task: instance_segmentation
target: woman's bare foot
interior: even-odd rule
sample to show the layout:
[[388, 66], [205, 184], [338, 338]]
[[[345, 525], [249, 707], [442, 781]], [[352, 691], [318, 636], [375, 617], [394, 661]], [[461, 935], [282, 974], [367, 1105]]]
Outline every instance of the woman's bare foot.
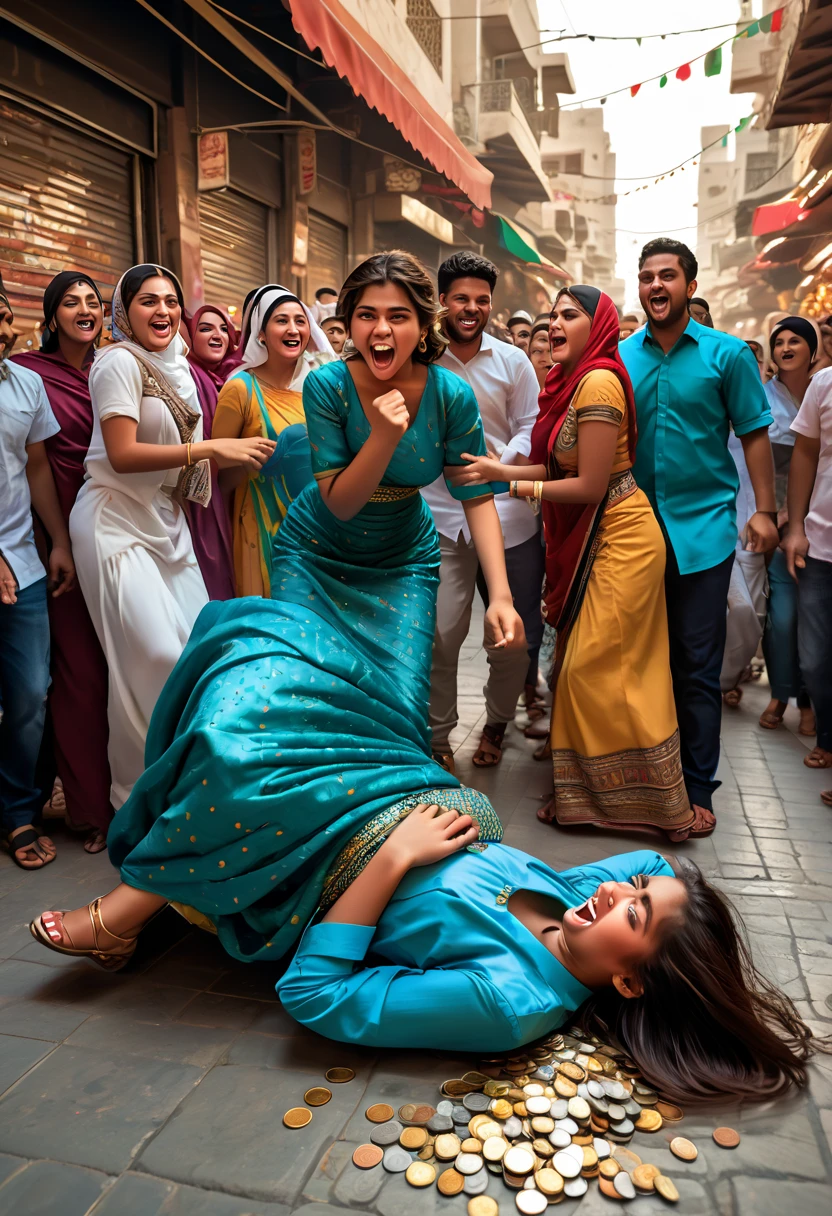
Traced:
[[759, 725], [766, 729], [777, 729], [782, 723], [784, 714], [788, 704], [773, 697], [759, 719]]
[[800, 718], [799, 722], [798, 733], [803, 736], [810, 737], [815, 736], [817, 732], [815, 715], [812, 707], [808, 707], [799, 709]]
[[31, 824], [27, 824], [13, 830], [8, 834], [6, 843], [17, 865], [22, 869], [31, 870], [40, 869], [56, 859], [57, 851], [52, 840]]
[[734, 708], [739, 707], [743, 695], [743, 691], [739, 686], [724, 693], [722, 698], [725, 705]]
[[815, 769], [823, 769], [832, 768], [832, 752], [816, 746], [804, 759], [804, 763], [807, 767]]
[[700, 838], [711, 835], [716, 826], [716, 819], [712, 811], [694, 804], [692, 808], [695, 817], [693, 822], [688, 827], [667, 833], [669, 840], [674, 843], [680, 843], [690, 838]]
[[555, 801], [554, 796], [545, 804], [537, 810], [537, 817], [542, 823], [552, 824], [555, 820]]
[[85, 851], [89, 854], [97, 854], [107, 849], [107, 838], [105, 833], [97, 829], [93, 829], [85, 841], [83, 846]]

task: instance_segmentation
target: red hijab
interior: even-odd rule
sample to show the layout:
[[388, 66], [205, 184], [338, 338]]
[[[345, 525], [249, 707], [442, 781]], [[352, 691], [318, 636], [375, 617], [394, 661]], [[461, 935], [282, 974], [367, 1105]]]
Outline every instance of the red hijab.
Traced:
[[[238, 353], [239, 335], [228, 313], [220, 307], [211, 304], [201, 306], [192, 316], [184, 315], [184, 320], [189, 336], [190, 349], [187, 356], [189, 362], [211, 380], [218, 393], [225, 382], [242, 360], [242, 352]], [[205, 363], [194, 352], [194, 341], [200, 319], [207, 313], [215, 313], [227, 324], [229, 343], [226, 353], [218, 364]]]
[[[539, 415], [532, 433], [531, 461], [546, 466], [551, 473], [555, 471], [553, 450], [574, 394], [583, 378], [593, 370], [609, 370], [619, 378], [627, 404], [629, 456], [634, 461], [637, 436], [635, 402], [631, 381], [618, 351], [620, 325], [617, 311], [611, 298], [594, 287], [575, 285], [558, 293], [571, 295], [592, 317], [591, 329], [584, 349], [575, 367], [565, 376], [562, 365], [555, 364], [549, 372], [539, 399]], [[546, 616], [550, 624], [563, 627], [562, 614], [594, 522], [599, 513], [599, 504], [557, 503], [544, 500], [542, 506], [546, 551]]]

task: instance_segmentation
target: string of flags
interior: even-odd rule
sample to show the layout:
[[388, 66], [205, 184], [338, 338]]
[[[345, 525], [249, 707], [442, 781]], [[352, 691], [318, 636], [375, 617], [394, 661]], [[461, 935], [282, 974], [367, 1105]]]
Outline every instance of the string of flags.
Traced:
[[[610, 96], [629, 92], [631, 97], [635, 97], [645, 85], [658, 81], [659, 88], [665, 88], [672, 77], [681, 82], [687, 81], [691, 77], [693, 64], [703, 61], [705, 77], [715, 77], [721, 73], [723, 65], [723, 47], [737, 41], [754, 37], [759, 34], [779, 33], [782, 27], [785, 4], [772, 12], [753, 21], [741, 31], [732, 35], [716, 46], [684, 63], [675, 68], [631, 85], [623, 87], [595, 97], [562, 105], [560, 109], [568, 109], [580, 107], [592, 101], [599, 101], [603, 106]], [[635, 38], [637, 42], [641, 43], [641, 38]]]
[[615, 202], [617, 198], [626, 197], [630, 195], [650, 188], [670, 178], [674, 177], [677, 172], [684, 172], [688, 166], [694, 167], [698, 165], [700, 155], [718, 144], [726, 148], [730, 133], [738, 134], [745, 130], [753, 120], [756, 115], [752, 114], [743, 117], [733, 129], [702, 148], [683, 161], [655, 176], [652, 182], [648, 182], [623, 192], [615, 191], [591, 198], [579, 199], [575, 196], [559, 192], [556, 197], [560, 199], [567, 199], [582, 203], [590, 203]]

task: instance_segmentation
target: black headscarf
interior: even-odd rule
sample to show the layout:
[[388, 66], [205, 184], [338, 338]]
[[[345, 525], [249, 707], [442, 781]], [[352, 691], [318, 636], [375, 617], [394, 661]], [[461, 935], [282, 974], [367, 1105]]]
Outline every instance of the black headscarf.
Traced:
[[769, 339], [770, 352], [773, 354], [775, 339], [781, 331], [789, 331], [804, 339], [810, 350], [810, 356], [813, 361], [817, 353], [818, 341], [817, 333], [811, 322], [803, 317], [788, 316], [779, 321], [772, 330]]
[[184, 298], [181, 286], [177, 277], [169, 270], [157, 264], [140, 264], [129, 269], [122, 277], [120, 282], [122, 303], [125, 313], [129, 311], [129, 308], [145, 281], [152, 277], [162, 277], [168, 279], [174, 287], [180, 307], [184, 308]]
[[593, 286], [577, 284], [560, 290], [555, 302], [563, 295], [567, 294], [574, 298], [585, 310], [589, 314], [590, 318], [594, 318], [597, 307], [601, 297], [601, 291]]
[[59, 339], [57, 331], [50, 328], [51, 323], [64, 296], [71, 287], [81, 282], [91, 286], [103, 308], [103, 301], [99, 290], [93, 279], [83, 272], [72, 270], [61, 272], [53, 278], [45, 290], [43, 300], [44, 326], [41, 336], [41, 352], [52, 353], [59, 348]]
[[1, 272], [0, 275], [0, 298], [8, 309], [12, 311], [7, 292], [4, 285]]

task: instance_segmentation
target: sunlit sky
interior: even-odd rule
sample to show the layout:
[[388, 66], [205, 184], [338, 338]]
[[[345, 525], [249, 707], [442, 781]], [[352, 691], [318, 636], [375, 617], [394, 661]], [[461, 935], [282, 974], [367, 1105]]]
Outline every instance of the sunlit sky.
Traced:
[[[617, 157], [617, 274], [626, 280], [626, 307], [637, 305], [636, 266], [639, 247], [653, 235], [673, 235], [694, 247], [697, 234], [697, 169], [690, 167], [657, 185], [624, 199], [623, 192], [639, 186], [701, 148], [700, 127], [725, 123], [735, 125], [752, 110], [753, 94], [730, 94], [731, 46], [724, 47], [722, 75], [705, 78], [702, 60], [692, 66], [692, 75], [685, 83], [675, 79], [675, 68], [731, 36], [728, 28], [642, 42], [564, 41], [545, 49], [568, 53], [576, 90], [574, 97], [560, 96], [561, 106], [626, 86], [666, 71], [670, 79], [663, 90], [657, 82], [643, 86], [635, 99], [628, 92], [607, 98], [604, 121]], [[541, 29], [580, 33], [640, 35], [710, 26], [722, 22], [737, 22], [740, 10], [739, 0], [629, 0], [538, 0]], [[640, 174], [651, 175], [643, 180], [623, 181]], [[762, 12], [760, 0], [755, 0], [754, 16]]]

